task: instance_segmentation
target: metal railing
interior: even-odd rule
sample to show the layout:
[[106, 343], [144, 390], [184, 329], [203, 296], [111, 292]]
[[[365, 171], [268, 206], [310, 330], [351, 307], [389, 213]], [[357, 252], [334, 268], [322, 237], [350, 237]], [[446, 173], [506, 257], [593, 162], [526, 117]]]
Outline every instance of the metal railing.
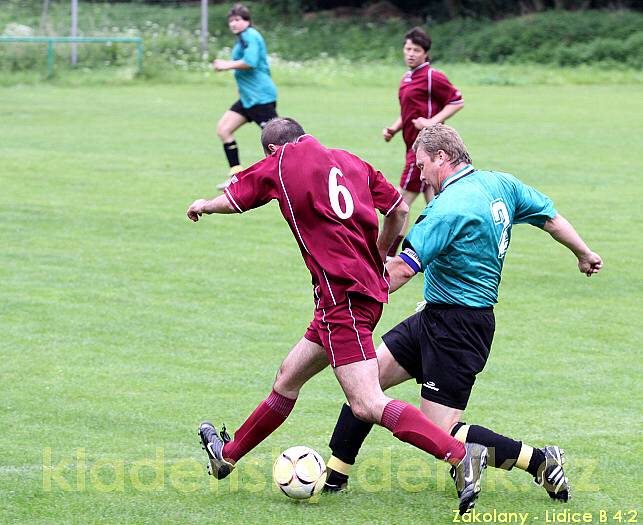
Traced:
[[135, 43], [137, 48], [136, 59], [138, 71], [142, 72], [143, 56], [143, 39], [139, 37], [49, 37], [35, 36], [31, 37], [21, 36], [0, 36], [0, 43], [6, 42], [7, 43], [17, 42], [28, 43], [47, 43], [47, 73], [49, 78], [53, 75], [54, 67], [54, 43]]

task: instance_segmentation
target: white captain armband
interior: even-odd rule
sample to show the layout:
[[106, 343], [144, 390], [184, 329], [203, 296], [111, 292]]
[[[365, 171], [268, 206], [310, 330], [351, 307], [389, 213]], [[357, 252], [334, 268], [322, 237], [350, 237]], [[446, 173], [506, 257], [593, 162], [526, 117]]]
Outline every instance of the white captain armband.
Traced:
[[415, 273], [419, 273], [422, 269], [422, 267], [420, 259], [416, 252], [410, 247], [407, 247], [402, 250], [399, 256]]

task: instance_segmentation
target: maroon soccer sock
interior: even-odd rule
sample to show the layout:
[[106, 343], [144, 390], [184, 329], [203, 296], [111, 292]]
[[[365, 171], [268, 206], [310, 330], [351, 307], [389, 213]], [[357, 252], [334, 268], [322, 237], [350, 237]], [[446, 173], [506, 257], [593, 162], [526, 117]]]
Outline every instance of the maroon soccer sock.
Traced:
[[452, 436], [430, 421], [421, 411], [409, 404], [398, 400], [392, 400], [386, 406], [382, 415], [381, 425], [390, 430], [395, 437], [431, 454], [438, 459], [447, 461], [452, 464], [458, 464], [464, 457], [466, 452], [463, 444], [456, 440]]
[[223, 449], [223, 457], [227, 460], [237, 461], [265, 439], [285, 421], [295, 405], [296, 399], [290, 399], [274, 391], [263, 401], [258, 406], [249, 417], [234, 434], [234, 439], [226, 444]]

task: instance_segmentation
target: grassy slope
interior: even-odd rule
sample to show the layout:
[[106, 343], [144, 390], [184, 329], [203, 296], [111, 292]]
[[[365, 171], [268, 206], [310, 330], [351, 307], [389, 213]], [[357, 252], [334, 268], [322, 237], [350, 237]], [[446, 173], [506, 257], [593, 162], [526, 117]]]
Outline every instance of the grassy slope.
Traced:
[[[274, 450], [305, 443], [324, 452], [342, 395], [331, 374], [325, 371], [304, 390], [293, 417], [251, 456], [237, 479], [208, 487], [194, 426], [206, 416], [235, 428], [267, 391], [281, 356], [301, 334], [310, 316], [308, 276], [275, 205], [240, 217], [222, 217], [191, 225], [182, 215], [192, 198], [208, 194], [225, 166], [213, 133], [214, 119], [230, 102], [229, 88], [195, 85], [86, 88], [5, 88], [0, 91], [0, 172], [0, 274], [4, 295], [0, 311], [0, 372], [4, 386], [1, 404], [0, 522], [11, 523], [183, 523], [225, 518], [226, 523], [297, 523], [391, 523], [444, 523], [451, 522], [452, 492], [443, 467], [376, 430], [367, 443], [363, 459], [392, 458], [392, 491], [376, 470], [359, 469], [350, 495], [322, 499], [317, 505], [296, 504], [269, 490], [269, 471]], [[507, 170], [546, 191], [606, 260], [605, 273], [589, 281], [576, 273], [573, 258], [534, 228], [516, 227], [497, 310], [498, 329], [492, 357], [476, 388], [467, 418], [538, 445], [554, 441], [568, 449], [576, 498], [568, 507], [581, 512], [639, 507], [641, 432], [640, 276], [641, 224], [639, 167], [643, 112], [639, 87], [463, 87], [468, 106], [453, 122], [461, 131], [478, 166]], [[402, 156], [400, 144], [383, 145], [378, 130], [395, 116], [394, 85], [389, 88], [282, 87], [281, 112], [297, 116], [323, 142], [362, 154], [396, 181]], [[522, 473], [491, 473], [479, 510], [530, 511], [543, 518], [550, 501]], [[52, 492], [43, 489], [43, 447], [52, 447], [53, 464], [86, 450], [86, 489], [65, 491], [54, 481]], [[144, 491], [129, 478], [138, 460], [153, 459], [157, 447], [162, 448], [165, 478], [159, 491]], [[381, 322], [378, 334], [412, 311], [421, 289], [419, 280], [394, 297]], [[238, 135], [244, 162], [259, 158], [255, 129], [248, 127]], [[102, 485], [114, 480], [113, 467], [98, 468], [100, 460], [124, 467], [123, 491], [107, 492]], [[421, 492], [402, 490], [398, 462], [404, 459]], [[397, 396], [416, 401], [418, 387], [409, 383], [394, 390]], [[173, 467], [193, 476], [180, 483]], [[73, 487], [75, 470], [62, 472]]]

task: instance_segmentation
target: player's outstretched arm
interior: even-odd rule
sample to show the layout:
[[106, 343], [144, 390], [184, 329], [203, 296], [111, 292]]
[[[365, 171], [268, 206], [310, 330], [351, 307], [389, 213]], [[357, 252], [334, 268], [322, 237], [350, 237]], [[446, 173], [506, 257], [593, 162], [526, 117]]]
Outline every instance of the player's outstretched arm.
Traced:
[[389, 249], [398, 236], [402, 231], [404, 223], [409, 211], [408, 205], [404, 201], [400, 199], [399, 205], [384, 218], [382, 229], [377, 240], [377, 247], [382, 260], [385, 260]]
[[187, 211], [187, 215], [190, 220], [197, 222], [203, 213], [208, 215], [213, 213], [226, 214], [235, 213], [237, 212], [224, 194], [219, 196], [210, 200], [202, 199], [198, 199], [191, 204]]
[[595, 273], [599, 272], [603, 265], [601, 257], [597, 254], [591, 251], [570, 223], [562, 215], [558, 214], [552, 219], [548, 219], [545, 223], [543, 229], [549, 233], [554, 239], [565, 246], [574, 253], [578, 260], [578, 265], [580, 272], [585, 274], [589, 277]]

